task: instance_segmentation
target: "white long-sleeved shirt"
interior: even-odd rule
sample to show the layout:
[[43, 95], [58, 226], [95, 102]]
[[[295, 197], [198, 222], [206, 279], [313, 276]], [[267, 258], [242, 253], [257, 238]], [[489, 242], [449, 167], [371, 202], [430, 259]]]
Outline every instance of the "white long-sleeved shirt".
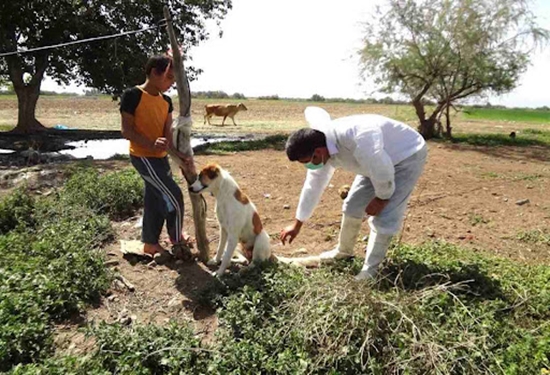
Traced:
[[[394, 166], [418, 151], [426, 144], [419, 133], [405, 124], [383, 116], [371, 114], [365, 115], [357, 115], [340, 118], [330, 121], [309, 121], [311, 127], [324, 133], [326, 137], [328, 151], [330, 156], [323, 168], [316, 170], [308, 170], [301, 194], [296, 214], [296, 218], [302, 222], [310, 218], [322, 195], [331, 180], [336, 168], [341, 168], [370, 178], [375, 190], [376, 196], [381, 199], [389, 199], [395, 191], [394, 178]], [[328, 120], [331, 118], [326, 114]]]

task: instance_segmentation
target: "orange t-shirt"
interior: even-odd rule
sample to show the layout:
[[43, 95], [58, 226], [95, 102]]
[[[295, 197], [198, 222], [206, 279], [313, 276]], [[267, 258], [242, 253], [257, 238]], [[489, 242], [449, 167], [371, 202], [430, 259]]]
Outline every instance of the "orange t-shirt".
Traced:
[[[141, 134], [152, 140], [159, 138], [164, 136], [164, 127], [169, 113], [173, 112], [173, 106], [170, 97], [164, 94], [152, 95], [148, 93], [141, 88], [137, 86], [125, 91], [122, 96], [120, 106], [120, 111], [129, 113], [133, 115], [135, 120], [135, 128]], [[156, 157], [161, 158], [166, 156], [168, 152], [149, 148], [145, 148], [139, 145], [134, 142], [130, 141], [130, 154], [134, 156], [143, 157]]]

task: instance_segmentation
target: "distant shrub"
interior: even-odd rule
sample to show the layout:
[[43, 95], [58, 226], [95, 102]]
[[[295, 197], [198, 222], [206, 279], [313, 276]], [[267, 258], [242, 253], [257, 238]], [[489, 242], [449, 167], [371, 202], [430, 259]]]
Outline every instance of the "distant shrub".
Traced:
[[98, 96], [102, 94], [103, 93], [99, 90], [94, 88], [87, 90], [84, 91], [84, 96]]
[[199, 91], [197, 92], [192, 92], [191, 96], [193, 97], [191, 98], [197, 98], [216, 99], [224, 99], [229, 98], [229, 95], [223, 91]]
[[236, 99], [242, 100], [246, 99], [245, 95], [241, 93], [234, 93], [231, 97], [231, 98]]
[[325, 100], [326, 99], [322, 96], [317, 94], [314, 94], [310, 99], [311, 101], [318, 102], [324, 102]]
[[270, 95], [268, 96], [261, 96], [257, 98], [260, 100], [278, 100], [280, 99], [278, 95]]

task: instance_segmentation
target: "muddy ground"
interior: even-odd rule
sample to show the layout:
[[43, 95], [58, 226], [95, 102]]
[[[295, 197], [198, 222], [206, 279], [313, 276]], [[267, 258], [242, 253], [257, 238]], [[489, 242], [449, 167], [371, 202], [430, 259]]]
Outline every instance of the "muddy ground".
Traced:
[[[441, 239], [482, 252], [490, 253], [530, 264], [550, 263], [550, 247], [548, 243], [532, 243], [521, 239], [521, 233], [538, 229], [548, 232], [550, 224], [550, 151], [544, 148], [484, 147], [429, 143], [429, 157], [426, 169], [411, 200], [401, 239], [405, 243], [420, 243], [437, 239]], [[282, 246], [276, 238], [280, 230], [292, 222], [305, 172], [302, 165], [287, 162], [284, 152], [271, 150], [219, 155], [196, 156], [199, 166], [213, 160], [230, 171], [243, 190], [257, 206], [265, 228], [271, 236], [273, 249], [276, 254], [293, 255], [317, 254], [336, 245], [341, 216], [341, 199], [336, 191], [341, 185], [351, 183], [354, 175], [338, 170], [311, 220], [305, 224], [300, 235], [292, 245]], [[109, 262], [136, 288], [133, 292], [118, 282], [114, 283], [109, 296], [105, 296], [99, 306], [90, 309], [80, 322], [104, 321], [113, 322], [126, 316], [139, 323], [153, 322], [162, 324], [172, 319], [192, 321], [198, 331], [206, 340], [210, 339], [218, 324], [215, 312], [205, 308], [196, 301], [211, 278], [209, 271], [201, 264], [173, 264], [151, 267], [145, 263], [123, 258], [119, 250], [119, 239], [139, 239], [140, 229], [135, 227], [137, 217], [121, 223], [114, 223], [119, 237], [105, 249]], [[39, 194], [46, 194], [51, 187], [63, 183], [54, 163], [26, 171], [26, 178]], [[69, 323], [59, 326], [56, 340], [61, 351], [75, 353], [85, 350], [91, 346], [77, 329], [80, 324]], [[214, 200], [207, 195], [208, 209], [207, 233], [211, 241], [210, 250], [212, 255], [217, 247], [218, 229], [214, 214]], [[129, 161], [94, 162], [102, 169], [115, 169], [129, 167]], [[355, 249], [356, 255], [363, 255], [365, 243], [361, 240], [369, 233], [366, 221]], [[185, 193], [187, 229], [193, 233], [189, 199]], [[21, 174], [2, 179], [2, 188], [7, 192]]]

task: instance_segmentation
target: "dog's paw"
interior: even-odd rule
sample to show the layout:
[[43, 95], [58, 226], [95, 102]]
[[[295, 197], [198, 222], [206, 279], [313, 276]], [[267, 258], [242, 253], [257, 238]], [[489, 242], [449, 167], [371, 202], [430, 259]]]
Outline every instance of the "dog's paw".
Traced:
[[222, 262], [215, 259], [210, 259], [209, 261], [208, 259], [207, 266], [216, 266], [220, 264]]
[[214, 271], [211, 273], [212, 277], [213, 277], [219, 280], [222, 278], [223, 273], [221, 273], [218, 271]]

